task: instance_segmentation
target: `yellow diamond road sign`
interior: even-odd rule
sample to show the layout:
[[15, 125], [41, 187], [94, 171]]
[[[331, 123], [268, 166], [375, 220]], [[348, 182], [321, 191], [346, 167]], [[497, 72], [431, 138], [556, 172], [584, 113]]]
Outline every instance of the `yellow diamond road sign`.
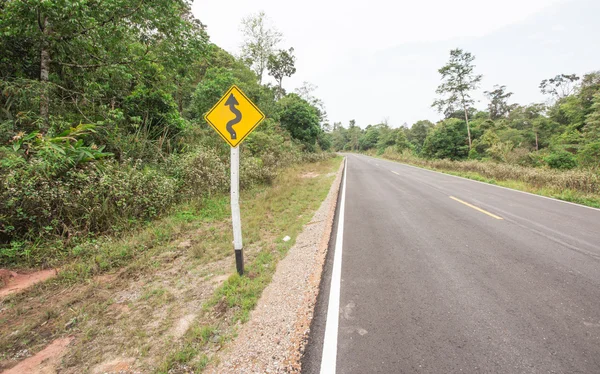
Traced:
[[263, 113], [258, 108], [237, 86], [233, 85], [227, 92], [205, 116], [204, 118], [231, 147], [236, 147], [256, 128], [265, 117]]

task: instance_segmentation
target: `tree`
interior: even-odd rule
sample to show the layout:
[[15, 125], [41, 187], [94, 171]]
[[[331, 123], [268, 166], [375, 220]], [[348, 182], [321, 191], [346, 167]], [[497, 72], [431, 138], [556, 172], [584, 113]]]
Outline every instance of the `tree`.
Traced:
[[282, 80], [285, 77], [290, 77], [296, 72], [295, 63], [295, 57], [293, 54], [294, 49], [290, 48], [288, 51], [284, 50], [280, 50], [276, 53], [269, 56], [267, 65], [270, 75], [275, 78], [278, 84], [279, 90], [279, 95], [283, 95]]
[[349, 141], [348, 135], [348, 131], [344, 128], [340, 121], [333, 124], [333, 129], [331, 134], [332, 136], [332, 147], [337, 151], [343, 150], [346, 145]]
[[593, 140], [600, 141], [600, 91], [594, 95], [593, 102], [591, 106], [591, 112], [587, 115], [586, 120], [586, 124], [584, 128], [584, 134], [588, 139]]
[[393, 146], [397, 144], [398, 136], [398, 129], [391, 129], [388, 125], [385, 119], [381, 124], [377, 125], [380, 129], [380, 133], [377, 145], [378, 153], [382, 153], [389, 147]]
[[327, 115], [324, 104], [322, 100], [314, 96], [314, 92], [319, 87], [309, 82], [304, 81], [301, 87], [297, 88], [294, 92], [319, 110], [319, 114], [321, 121], [327, 121]]
[[457, 106], [461, 107], [464, 111], [465, 120], [467, 127], [469, 150], [472, 146], [471, 132], [469, 124], [468, 109], [474, 102], [470, 96], [470, 92], [477, 88], [483, 76], [474, 74], [474, 67], [473, 62], [475, 58], [472, 54], [461, 49], [455, 49], [450, 51], [450, 58], [448, 63], [437, 71], [442, 75], [443, 83], [437, 88], [436, 93], [443, 96], [432, 104], [440, 113], [448, 114], [454, 112]]
[[392, 131], [395, 136], [394, 137], [395, 143], [395, 147], [397, 152], [402, 152], [407, 149], [410, 149], [411, 147], [406, 135], [405, 131], [401, 128], [397, 129], [393, 129]]
[[349, 121], [348, 136], [348, 140], [349, 140], [347, 144], [350, 148], [350, 150], [355, 151], [359, 150], [359, 140], [362, 134], [362, 131], [360, 127], [356, 125], [356, 121], [353, 119]]
[[235, 78], [232, 72], [228, 69], [221, 67], [214, 67], [208, 69], [202, 80], [197, 86], [192, 98], [192, 103], [190, 109], [190, 111], [192, 118], [202, 118], [228, 89], [232, 84], [239, 83]]
[[366, 129], [364, 135], [360, 137], [359, 142], [358, 141], [360, 150], [368, 150], [374, 148], [377, 144], [380, 138], [380, 128], [377, 126], [373, 126], [369, 125]]
[[566, 97], [574, 93], [576, 87], [574, 83], [581, 79], [577, 75], [573, 74], [559, 74], [553, 78], [545, 79], [541, 82], [539, 86], [541, 93], [546, 95], [550, 95], [556, 99], [561, 99]]
[[322, 130], [319, 125], [319, 118], [317, 108], [316, 108], [296, 94], [289, 94], [280, 100], [278, 104], [280, 108], [279, 114], [282, 127], [289, 131], [292, 137], [300, 141], [305, 146], [308, 151], [314, 151], [317, 139]]
[[437, 124], [432, 131], [429, 132], [425, 141], [422, 152], [425, 157], [443, 159], [447, 158], [454, 160], [466, 158], [469, 152], [469, 148], [465, 141], [465, 122], [457, 119], [451, 118]]
[[0, 14], [0, 48], [3, 52], [0, 58], [0, 68], [3, 79], [19, 82], [37, 98], [42, 131], [47, 131], [54, 106], [61, 109], [72, 108], [87, 122], [95, 116], [102, 117], [105, 111], [100, 109], [101, 105], [108, 105], [112, 109], [139, 83], [149, 84], [171, 74], [171, 69], [164, 73], [156, 74], [156, 70], [160, 70], [169, 63], [173, 63], [172, 67], [190, 64], [204, 52], [207, 44], [207, 36], [201, 23], [191, 15], [190, 2], [186, 0], [139, 2], [132, 2], [128, 0], [107, 0], [98, 2], [80, 1], [14, 1], [2, 2]]
[[269, 19], [263, 11], [257, 14], [248, 16], [242, 20], [242, 25], [241, 29], [244, 39], [242, 46], [242, 56], [249, 64], [258, 76], [258, 83], [262, 85], [262, 80], [264, 72], [267, 67], [269, 58], [273, 53], [275, 48], [282, 38], [282, 34], [275, 28], [271, 25]]
[[502, 117], [506, 117], [514, 107], [514, 105], [509, 105], [507, 101], [514, 94], [511, 92], [506, 92], [506, 86], [495, 85], [493, 91], [485, 91], [484, 93], [490, 101], [488, 105], [488, 109], [491, 120], [495, 120]]
[[407, 140], [412, 144], [413, 144], [417, 153], [420, 153], [428, 133], [433, 129], [434, 125], [433, 123], [427, 120], [421, 120], [412, 125], [407, 135]]

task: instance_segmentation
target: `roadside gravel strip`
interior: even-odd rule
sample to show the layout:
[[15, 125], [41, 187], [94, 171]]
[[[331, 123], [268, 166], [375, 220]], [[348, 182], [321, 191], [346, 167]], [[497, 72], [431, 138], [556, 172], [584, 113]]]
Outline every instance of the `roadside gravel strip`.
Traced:
[[285, 258], [279, 262], [272, 281], [265, 289], [255, 309], [251, 314], [250, 319], [241, 329], [239, 335], [220, 356], [216, 367], [207, 368], [206, 373], [300, 373], [300, 360], [307, 340], [320, 283], [321, 275], [331, 233], [344, 163], [343, 161], [326, 198], [309, 223], [305, 225], [295, 244], [289, 251]]

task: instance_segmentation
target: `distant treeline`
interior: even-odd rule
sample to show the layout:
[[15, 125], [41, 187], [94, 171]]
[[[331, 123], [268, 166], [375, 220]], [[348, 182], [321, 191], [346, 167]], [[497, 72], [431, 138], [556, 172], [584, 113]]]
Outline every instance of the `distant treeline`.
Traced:
[[387, 148], [399, 153], [407, 152], [426, 159], [475, 160], [492, 161], [517, 165], [561, 169], [585, 168], [597, 171], [600, 167], [600, 71], [591, 72], [582, 77], [572, 74], [561, 74], [541, 82], [539, 88], [547, 96], [548, 102], [528, 105], [521, 105], [509, 102], [512, 95], [505, 86], [495, 86], [485, 94], [489, 101], [485, 110], [476, 110], [469, 94], [480, 85], [483, 76], [474, 74], [473, 55], [458, 49], [451, 51], [449, 63], [441, 68], [442, 83], [436, 92], [441, 96], [432, 104], [446, 117], [435, 124], [428, 120], [421, 120], [410, 126], [392, 129], [385, 123], [369, 125], [362, 129], [352, 120], [346, 128], [340, 123], [333, 124], [328, 135], [335, 150], [367, 151], [372, 149], [382, 154]]

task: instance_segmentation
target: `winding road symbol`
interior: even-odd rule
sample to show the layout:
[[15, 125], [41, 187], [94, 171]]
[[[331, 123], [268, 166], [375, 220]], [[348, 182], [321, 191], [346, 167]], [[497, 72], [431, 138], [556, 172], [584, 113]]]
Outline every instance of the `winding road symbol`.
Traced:
[[237, 135], [233, 127], [233, 126], [239, 123], [242, 119], [242, 114], [235, 106], [240, 104], [232, 93], [225, 103], [224, 105], [229, 107], [231, 111], [236, 117], [228, 122], [226, 126], [226, 130], [228, 131], [230, 135], [232, 140], [237, 140]]
[[205, 114], [204, 119], [219, 135], [227, 144], [234, 148], [244, 141], [249, 134], [265, 119], [265, 116], [255, 104], [236, 86], [232, 85], [223, 95], [210, 111]]

